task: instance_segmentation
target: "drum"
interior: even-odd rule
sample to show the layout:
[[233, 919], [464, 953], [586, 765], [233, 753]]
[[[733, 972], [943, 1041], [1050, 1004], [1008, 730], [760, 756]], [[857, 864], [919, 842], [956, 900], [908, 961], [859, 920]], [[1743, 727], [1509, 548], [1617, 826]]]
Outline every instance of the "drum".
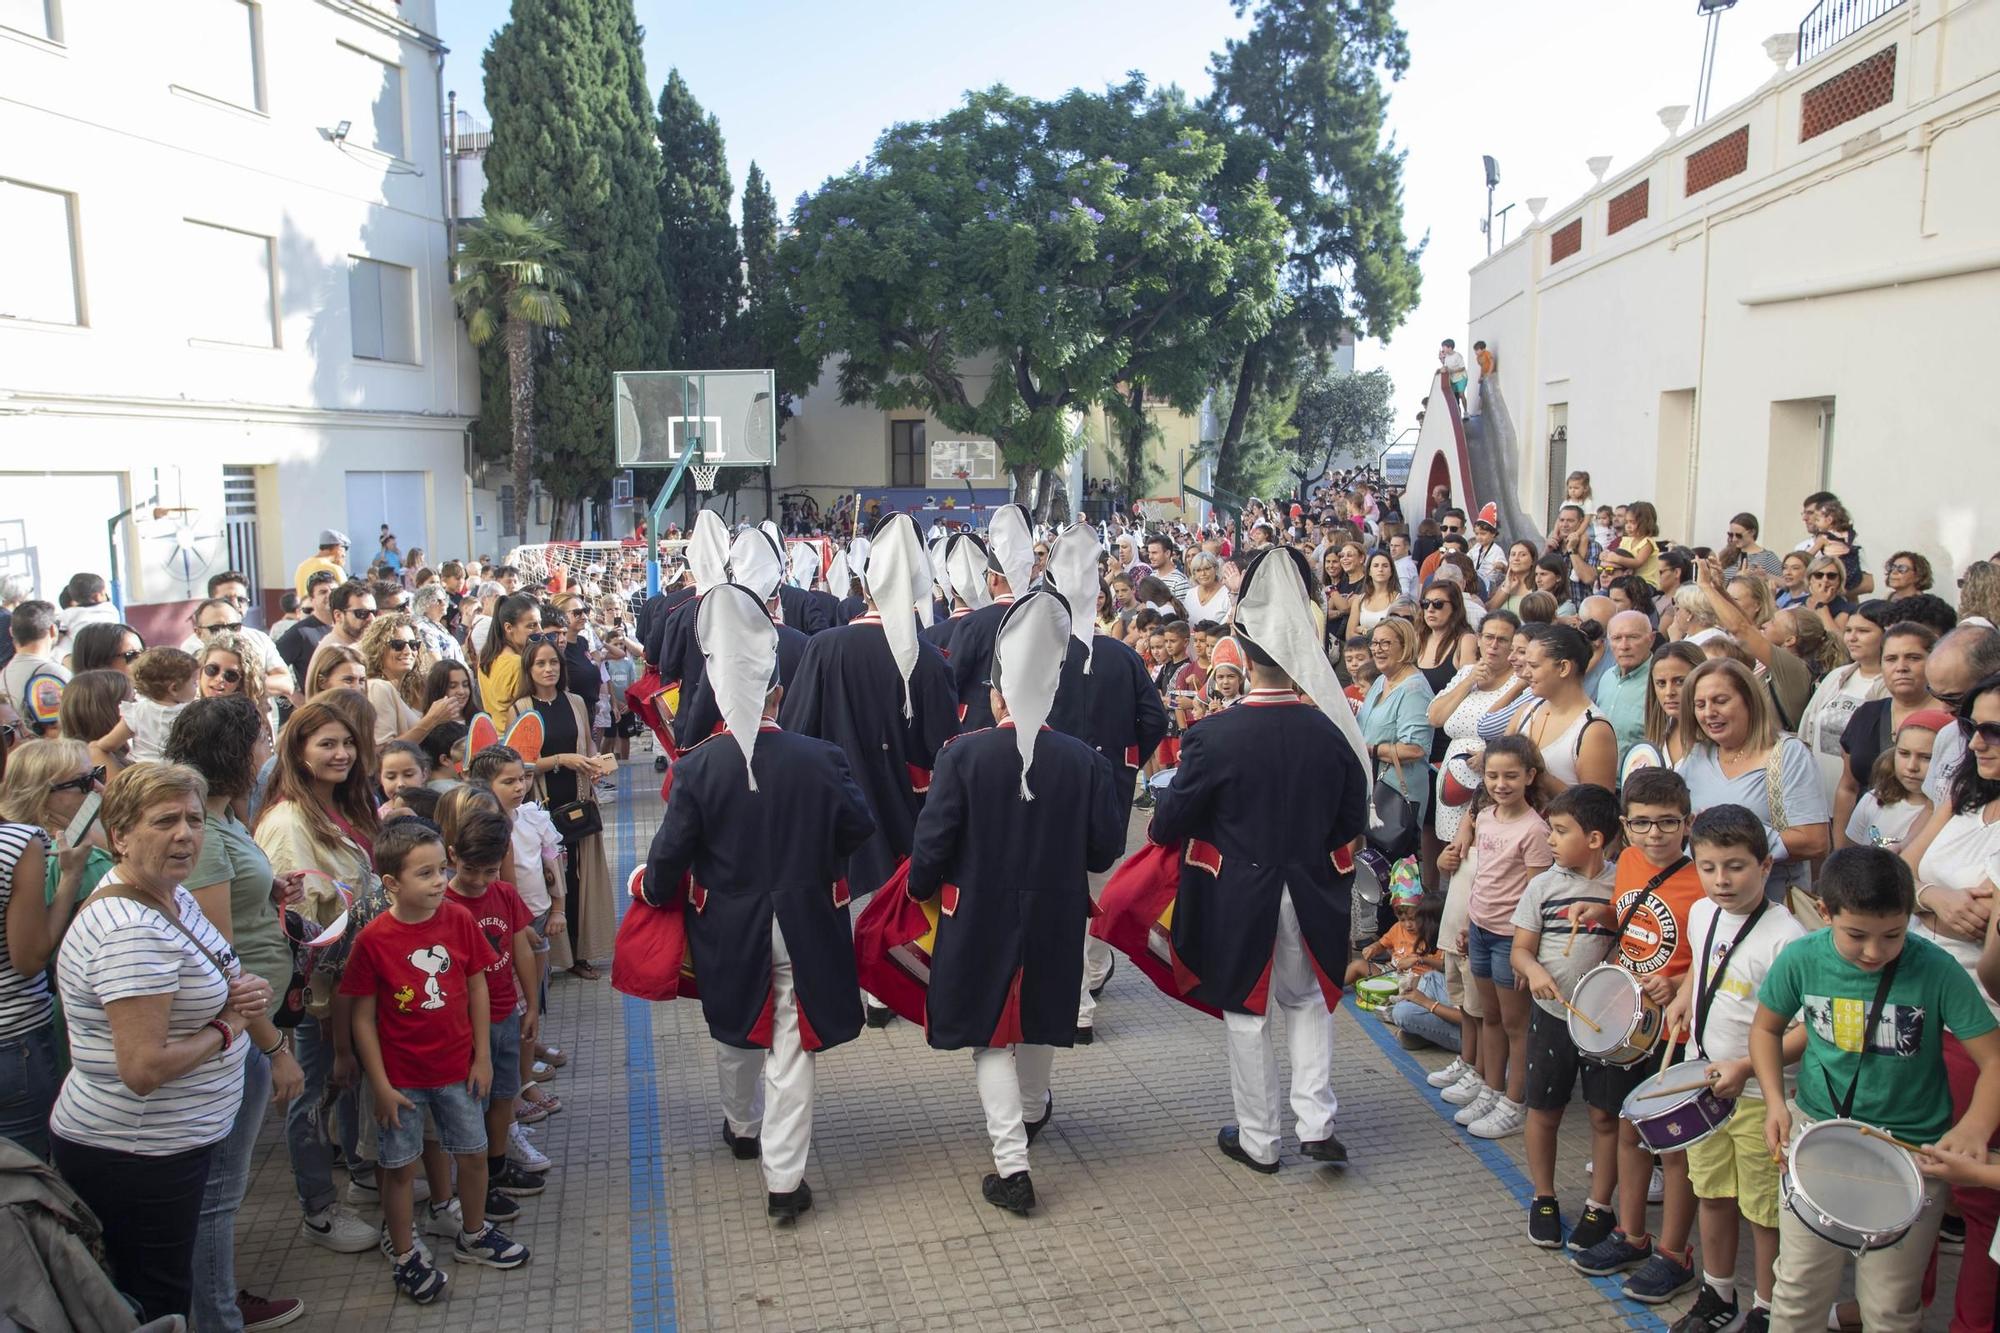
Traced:
[[1780, 1177], [1780, 1191], [1786, 1205], [1816, 1235], [1857, 1255], [1896, 1244], [1915, 1222], [1925, 1204], [1925, 1183], [1910, 1155], [1895, 1144], [1869, 1134], [1859, 1122], [1848, 1119], [1830, 1119], [1813, 1123], [1793, 1136]]
[[1357, 1007], [1371, 1011], [1386, 1010], [1403, 988], [1401, 978], [1395, 974], [1360, 978], [1355, 987]]
[[1571, 1011], [1567, 1018], [1568, 1031], [1580, 1055], [1601, 1064], [1629, 1067], [1648, 1057], [1659, 1037], [1663, 1023], [1663, 1009], [1643, 993], [1636, 979], [1620, 965], [1609, 963], [1595, 967], [1581, 977], [1570, 998]]
[[1718, 1131], [1734, 1112], [1735, 1100], [1718, 1097], [1706, 1080], [1710, 1062], [1697, 1060], [1671, 1065], [1635, 1087], [1621, 1106], [1621, 1115], [1632, 1123], [1641, 1141], [1655, 1153], [1682, 1150]]

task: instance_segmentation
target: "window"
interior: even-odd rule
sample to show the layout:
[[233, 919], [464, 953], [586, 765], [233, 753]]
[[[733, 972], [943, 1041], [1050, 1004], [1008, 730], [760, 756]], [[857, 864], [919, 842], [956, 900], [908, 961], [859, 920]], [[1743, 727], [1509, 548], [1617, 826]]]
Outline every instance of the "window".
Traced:
[[415, 364], [414, 273], [408, 268], [357, 257], [352, 260], [349, 281], [352, 322], [352, 347], [355, 358]]
[[337, 51], [341, 68], [338, 72], [341, 91], [339, 118], [351, 121], [349, 141], [399, 159], [405, 156], [403, 69], [352, 47], [340, 46]]
[[188, 307], [192, 313], [191, 337], [201, 340], [259, 347], [278, 346], [272, 241], [269, 237], [188, 219], [186, 269], [194, 284]]
[[0, 235], [10, 239], [0, 249], [0, 317], [73, 325], [83, 324], [76, 258], [75, 201], [72, 195], [0, 178]]
[[915, 487], [925, 485], [928, 479], [925, 423], [920, 420], [891, 421], [891, 451], [890, 486], [895, 487]]
[[0, 0], [0, 26], [52, 42], [61, 43], [62, 35], [58, 0]]
[[245, 0], [188, 0], [178, 15], [183, 44], [181, 67], [187, 70], [183, 83], [188, 89], [236, 106], [259, 111], [265, 110], [258, 6]]

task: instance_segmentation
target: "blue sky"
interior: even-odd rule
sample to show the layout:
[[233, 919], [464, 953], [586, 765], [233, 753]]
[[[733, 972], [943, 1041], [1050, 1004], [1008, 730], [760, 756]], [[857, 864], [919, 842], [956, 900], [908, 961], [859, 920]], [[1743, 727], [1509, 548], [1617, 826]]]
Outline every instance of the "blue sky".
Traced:
[[[953, 107], [965, 91], [999, 82], [1038, 96], [1106, 85], [1131, 70], [1205, 94], [1209, 55], [1249, 26], [1226, 0], [1007, 0], [1000, 4], [777, 0], [637, 0], [649, 79], [656, 90], [675, 66], [721, 125], [737, 190], [753, 158], [769, 176], [781, 205], [863, 158], [880, 132], [894, 121], [924, 119]], [[1363, 343], [1357, 366], [1386, 366], [1396, 378], [1399, 425], [1408, 424], [1432, 372], [1439, 338], [1464, 335], [1468, 269], [1486, 253], [1481, 153], [1499, 158], [1502, 177], [1495, 208], [1537, 195], [1549, 198], [1548, 217], [1591, 185], [1584, 159], [1609, 153], [1614, 175], [1664, 139], [1656, 108], [1693, 102], [1704, 28], [1691, 0], [1407, 0], [1397, 8], [1413, 48], [1410, 74], [1391, 90], [1390, 126], [1407, 152], [1405, 221], [1412, 237], [1429, 232], [1422, 302], [1389, 343]], [[1723, 20], [1712, 112], [1751, 91], [1774, 71], [1758, 44], [1769, 34], [1795, 29], [1811, 0], [1742, 0]], [[509, 12], [508, 0], [440, 0], [440, 35], [449, 48], [445, 85], [481, 121], [480, 54]], [[1517, 206], [1510, 218], [1516, 236], [1527, 212]]]

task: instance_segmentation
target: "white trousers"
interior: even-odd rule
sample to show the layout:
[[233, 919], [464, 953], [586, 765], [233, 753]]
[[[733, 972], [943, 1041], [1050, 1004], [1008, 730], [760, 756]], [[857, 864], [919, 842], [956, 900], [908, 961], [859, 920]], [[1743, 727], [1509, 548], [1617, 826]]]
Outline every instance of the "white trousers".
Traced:
[[1267, 1011], [1264, 1015], [1224, 1011], [1233, 1100], [1242, 1147], [1256, 1162], [1273, 1163], [1279, 1159], [1281, 1095], [1278, 1063], [1268, 1028], [1270, 1006], [1284, 1010], [1291, 1068], [1291, 1104], [1299, 1139], [1305, 1143], [1331, 1135], [1338, 1105], [1332, 1086], [1333, 1019], [1306, 953], [1289, 889], [1282, 890]]
[[[1102, 986], [1111, 972], [1114, 958], [1112, 947], [1091, 935], [1088, 920], [1085, 925], [1083, 974], [1080, 989], [1077, 1028], [1091, 1028], [1094, 1024], [1094, 1015], [1098, 1002], [1090, 993], [1092, 989]], [[1094, 903], [1098, 898], [1112, 871], [1089, 875], [1090, 892]]]
[[1054, 1048], [1046, 1045], [1023, 1044], [1014, 1046], [979, 1048], [974, 1053], [975, 1076], [986, 1119], [997, 1173], [1004, 1177], [1029, 1170], [1025, 1111], [1032, 1111], [1032, 1119], [1040, 1119], [1047, 1105]]
[[802, 1048], [791, 960], [775, 915], [772, 922], [773, 1022], [771, 1050], [744, 1049], [718, 1044], [718, 1067], [725, 1118], [732, 1132], [740, 1136], [761, 1136], [761, 1163], [768, 1192], [778, 1193], [794, 1191], [803, 1179], [811, 1138], [815, 1078], [814, 1055]]

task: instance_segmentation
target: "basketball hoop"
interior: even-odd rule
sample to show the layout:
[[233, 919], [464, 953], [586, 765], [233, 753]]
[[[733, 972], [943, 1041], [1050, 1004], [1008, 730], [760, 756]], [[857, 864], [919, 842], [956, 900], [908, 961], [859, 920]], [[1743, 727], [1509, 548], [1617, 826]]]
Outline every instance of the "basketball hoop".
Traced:
[[712, 493], [720, 465], [690, 464], [688, 471], [696, 491], [703, 494]]

